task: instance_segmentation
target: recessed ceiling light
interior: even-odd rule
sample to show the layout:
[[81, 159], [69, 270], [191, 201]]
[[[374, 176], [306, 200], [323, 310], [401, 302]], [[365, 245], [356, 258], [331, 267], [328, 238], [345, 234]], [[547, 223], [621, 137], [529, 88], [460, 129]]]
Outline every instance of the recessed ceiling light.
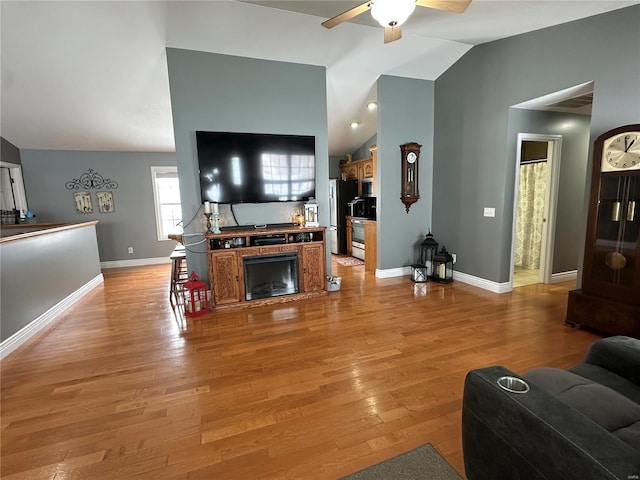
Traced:
[[359, 123], [354, 121], [354, 123], [353, 121], [350, 125], [350, 127], [353, 129], [357, 128], [359, 125]]
[[372, 111], [376, 109], [377, 107], [377, 103], [374, 101], [372, 101], [368, 103], [366, 107], [367, 107], [368, 110]]

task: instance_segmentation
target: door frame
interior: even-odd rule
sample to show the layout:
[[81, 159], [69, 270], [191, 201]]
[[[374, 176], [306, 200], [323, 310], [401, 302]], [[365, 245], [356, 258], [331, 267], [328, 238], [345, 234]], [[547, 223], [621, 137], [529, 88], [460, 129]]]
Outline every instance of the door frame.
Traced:
[[15, 208], [18, 210], [23, 210], [26, 212], [28, 209], [21, 164], [15, 164], [3, 161], [0, 161], [0, 167], [4, 168], [8, 168], [13, 182], [12, 187], [14, 196]]
[[515, 162], [514, 196], [512, 222], [512, 229], [510, 263], [509, 291], [513, 290], [514, 257], [518, 200], [519, 196], [520, 162], [522, 141], [548, 141], [548, 164], [545, 197], [545, 224], [543, 228], [539, 276], [539, 283], [551, 283], [555, 240], [556, 222], [562, 143], [562, 135], [517, 133], [517, 148]]

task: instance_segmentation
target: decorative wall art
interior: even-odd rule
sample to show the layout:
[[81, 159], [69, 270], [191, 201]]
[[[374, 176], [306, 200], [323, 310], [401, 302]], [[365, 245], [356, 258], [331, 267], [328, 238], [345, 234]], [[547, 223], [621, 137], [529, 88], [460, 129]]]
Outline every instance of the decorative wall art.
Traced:
[[90, 168], [79, 177], [80, 178], [70, 180], [65, 183], [65, 187], [70, 190], [91, 189], [103, 189], [112, 190], [118, 188], [118, 183], [108, 178], [105, 178], [97, 172]]
[[96, 194], [100, 213], [110, 213], [115, 211], [113, 192], [109, 191], [97, 191]]
[[77, 214], [93, 213], [93, 208], [91, 196], [90, 192], [83, 191], [81, 192], [74, 192], [74, 197]]

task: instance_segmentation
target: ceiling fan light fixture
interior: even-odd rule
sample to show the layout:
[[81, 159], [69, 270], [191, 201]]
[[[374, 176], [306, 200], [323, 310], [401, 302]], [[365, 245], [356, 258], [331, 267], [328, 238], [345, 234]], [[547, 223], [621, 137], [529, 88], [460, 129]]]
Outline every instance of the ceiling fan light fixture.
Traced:
[[416, 5], [415, 0], [375, 0], [372, 4], [371, 9], [371, 13], [374, 19], [383, 27], [393, 27], [402, 25], [408, 18], [414, 10]]

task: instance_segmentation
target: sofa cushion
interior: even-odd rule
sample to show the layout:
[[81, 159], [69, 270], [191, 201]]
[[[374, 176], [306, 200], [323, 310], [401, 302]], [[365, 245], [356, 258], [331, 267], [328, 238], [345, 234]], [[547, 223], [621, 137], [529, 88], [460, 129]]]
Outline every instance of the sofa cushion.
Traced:
[[606, 386], [594, 382], [571, 372], [559, 369], [545, 367], [531, 370], [523, 375], [525, 379], [578, 411], [640, 452], [640, 406], [621, 394]]
[[640, 405], [640, 386], [631, 382], [627, 379], [612, 372], [600, 366], [587, 363], [584, 363], [573, 366], [567, 370], [592, 381], [606, 386], [622, 394], [634, 402]]

